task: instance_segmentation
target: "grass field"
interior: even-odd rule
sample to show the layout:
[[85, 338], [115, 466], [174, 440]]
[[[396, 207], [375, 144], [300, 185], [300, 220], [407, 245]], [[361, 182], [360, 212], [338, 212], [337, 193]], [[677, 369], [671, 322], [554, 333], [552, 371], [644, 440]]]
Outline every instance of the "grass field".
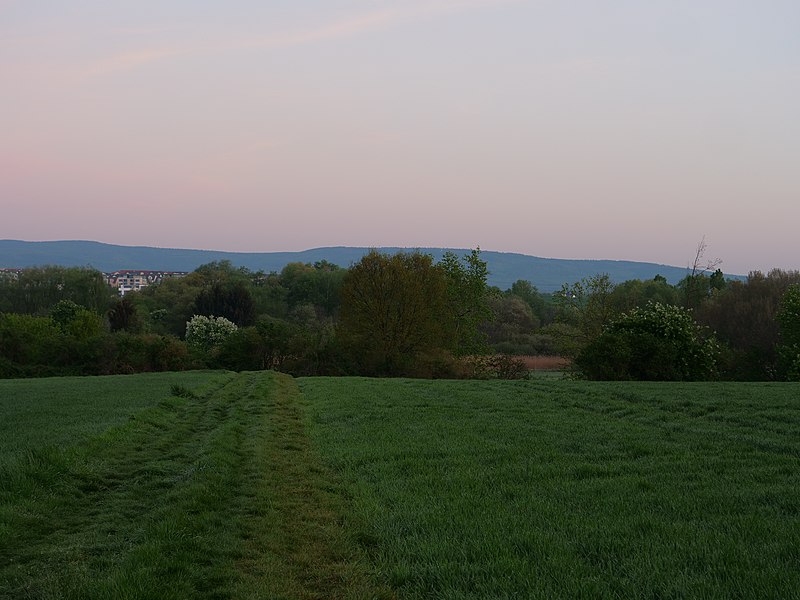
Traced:
[[154, 373], [100, 377], [65, 377], [59, 378], [0, 380], [0, 457], [8, 458], [12, 454], [46, 446], [66, 446], [88, 438], [124, 421], [137, 411], [155, 405], [169, 395], [172, 384], [198, 388], [221, 375], [217, 372]]
[[[496, 382], [292, 378], [271, 373], [223, 373], [219, 372], [0, 382], [0, 598], [712, 598], [797, 598], [800, 582], [800, 386], [789, 384], [611, 384], [547, 380]], [[169, 396], [172, 384], [195, 390], [195, 397]], [[120, 389], [139, 389], [126, 397]]]
[[[61, 384], [56, 379], [4, 383], [15, 391], [15, 400], [4, 399], [4, 408], [17, 415], [16, 427], [5, 430], [7, 448], [34, 440], [28, 429], [53, 431], [60, 444], [0, 454], [0, 598], [72, 599], [305, 598], [343, 597], [350, 598], [392, 597], [365, 577], [355, 548], [341, 530], [339, 499], [332, 494], [324, 470], [310, 450], [300, 413], [297, 386], [290, 377], [270, 373], [222, 374], [171, 374], [133, 403], [138, 411], [108, 408], [105, 396], [97, 402], [99, 421], [112, 425], [100, 434], [87, 437], [91, 411], [80, 401], [75, 408], [84, 418], [64, 419], [61, 411], [27, 410], [19, 405], [32, 399], [61, 406], [49, 391]], [[169, 397], [171, 382], [197, 386], [196, 397]], [[86, 379], [86, 394], [105, 388], [101, 379]], [[80, 392], [69, 392], [66, 398], [79, 398]], [[77, 443], [66, 443], [73, 432]], [[150, 376], [141, 376], [146, 389]], [[127, 380], [135, 385], [139, 375]], [[64, 385], [74, 390], [72, 379]]]
[[788, 598], [800, 595], [800, 386], [788, 384], [610, 384], [558, 381], [512, 382], [465, 382], [347, 379], [302, 379], [300, 383], [312, 424], [310, 432], [320, 453], [339, 476], [351, 509], [347, 525], [369, 551], [374, 575], [385, 579], [402, 598], [687, 598]]

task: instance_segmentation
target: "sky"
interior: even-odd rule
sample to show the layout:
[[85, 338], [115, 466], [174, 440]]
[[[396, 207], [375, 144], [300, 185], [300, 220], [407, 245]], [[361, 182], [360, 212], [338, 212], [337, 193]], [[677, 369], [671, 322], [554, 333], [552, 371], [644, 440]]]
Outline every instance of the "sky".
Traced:
[[800, 267], [800, 4], [797, 0], [281, 0], [170, 0], [0, 0], [0, 239], [43, 240], [86, 239], [118, 244], [239, 251], [292, 251], [324, 246], [475, 247], [547, 257], [637, 260], [683, 266], [692, 263], [699, 241], [706, 240], [705, 260], [720, 259], [725, 273]]

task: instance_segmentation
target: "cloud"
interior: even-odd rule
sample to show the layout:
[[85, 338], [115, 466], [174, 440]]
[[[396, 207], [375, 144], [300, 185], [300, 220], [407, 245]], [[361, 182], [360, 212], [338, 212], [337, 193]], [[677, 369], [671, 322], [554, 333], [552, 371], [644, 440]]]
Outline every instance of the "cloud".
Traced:
[[292, 46], [339, 38], [350, 37], [402, 23], [420, 19], [436, 17], [488, 7], [518, 3], [523, 0], [441, 0], [417, 3], [374, 11], [325, 25], [321, 27], [254, 39], [243, 43], [241, 47], [279, 47]]
[[375, 10], [335, 21], [315, 27], [267, 35], [243, 40], [239, 39], [207, 44], [188, 45], [182, 48], [152, 48], [126, 52], [91, 63], [78, 70], [78, 75], [83, 78], [103, 76], [138, 67], [180, 55], [197, 55], [237, 50], [283, 48], [321, 42], [329, 40], [352, 37], [395, 25], [420, 19], [431, 18], [488, 7], [518, 3], [525, 0], [440, 0], [415, 3]]
[[258, 38], [239, 44], [240, 47], [286, 47], [339, 38], [350, 37], [409, 21], [425, 18], [430, 18], [487, 7], [519, 3], [523, 0], [442, 0], [410, 4], [374, 11], [327, 24], [320, 27]]

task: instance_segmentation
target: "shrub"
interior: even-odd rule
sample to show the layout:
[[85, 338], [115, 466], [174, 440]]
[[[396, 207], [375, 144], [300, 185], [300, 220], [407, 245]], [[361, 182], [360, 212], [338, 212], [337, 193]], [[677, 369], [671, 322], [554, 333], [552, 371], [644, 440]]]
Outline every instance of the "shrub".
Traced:
[[171, 336], [164, 336], [153, 334], [132, 334], [125, 332], [118, 332], [109, 336], [113, 345], [113, 360], [108, 372], [117, 373], [131, 373], [155, 371], [175, 371], [204, 366], [196, 364], [191, 361], [186, 343]]
[[615, 320], [576, 357], [575, 364], [589, 379], [610, 380], [704, 380], [715, 378], [720, 346], [714, 338], [705, 336], [703, 331], [694, 321], [689, 310], [676, 306], [650, 302], [644, 307], [633, 309]]
[[220, 346], [228, 336], [235, 332], [238, 328], [234, 323], [224, 317], [219, 317], [198, 315], [194, 315], [191, 320], [186, 323], [186, 341], [189, 346], [196, 348], [204, 352], [208, 352]]
[[0, 315], [0, 356], [4, 357], [8, 362], [23, 365], [52, 365], [59, 362], [60, 354], [63, 346], [64, 336], [62, 332], [50, 317], [39, 317], [30, 315], [5, 313]]

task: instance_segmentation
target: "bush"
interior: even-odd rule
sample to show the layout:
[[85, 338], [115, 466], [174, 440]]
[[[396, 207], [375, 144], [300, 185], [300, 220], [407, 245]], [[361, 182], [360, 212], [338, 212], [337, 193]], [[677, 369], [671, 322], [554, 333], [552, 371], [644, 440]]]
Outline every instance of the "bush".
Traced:
[[575, 364], [589, 379], [606, 380], [706, 380], [716, 377], [720, 346], [714, 338], [704, 336], [702, 329], [695, 323], [689, 311], [680, 307], [652, 302], [641, 308], [635, 308], [615, 320], [576, 357]]
[[234, 323], [224, 317], [219, 317], [198, 315], [194, 315], [191, 320], [186, 323], [186, 341], [189, 346], [196, 348], [204, 352], [209, 352], [222, 345], [226, 338], [235, 332], [238, 328]]
[[10, 363], [15, 363], [19, 365], [53, 365], [58, 363], [63, 345], [64, 335], [59, 328], [50, 317], [36, 317], [29, 314], [0, 314], [0, 355]]
[[118, 332], [109, 336], [113, 348], [111, 363], [108, 368], [108, 373], [132, 373], [158, 371], [178, 371], [205, 366], [192, 361], [187, 344], [171, 336], [164, 336], [153, 334], [132, 334], [125, 332]]
[[406, 376], [417, 378], [430, 379], [446, 379], [459, 378], [463, 376], [463, 369], [460, 362], [455, 359], [451, 352], [441, 349], [433, 349], [426, 352], [422, 352], [415, 355], [414, 360], [410, 362], [407, 368]]

